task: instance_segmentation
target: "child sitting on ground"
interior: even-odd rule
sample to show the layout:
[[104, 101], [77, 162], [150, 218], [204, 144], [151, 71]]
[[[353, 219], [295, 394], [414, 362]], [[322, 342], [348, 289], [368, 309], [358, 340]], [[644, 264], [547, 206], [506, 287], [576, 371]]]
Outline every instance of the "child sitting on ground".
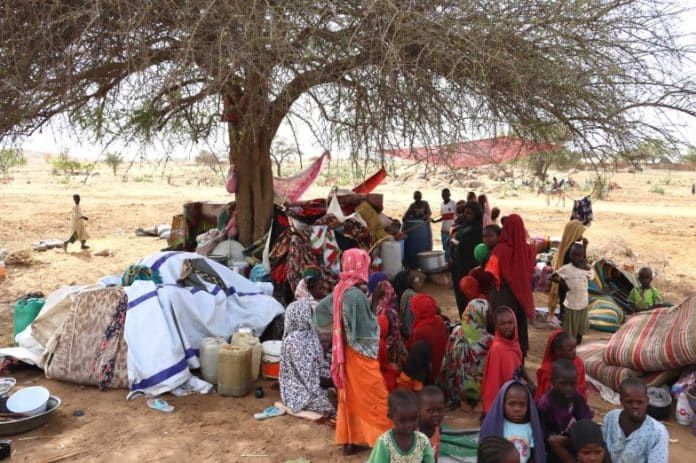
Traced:
[[589, 419], [576, 422], [571, 428], [569, 433], [569, 437], [556, 436], [549, 439], [549, 444], [559, 458], [562, 463], [612, 463], [605, 445], [601, 428], [598, 424]]
[[552, 386], [552, 370], [554, 361], [565, 358], [573, 362], [577, 371], [577, 388], [582, 397], [587, 401], [587, 389], [585, 379], [585, 368], [583, 360], [576, 355], [576, 340], [566, 332], [561, 330], [557, 330], [552, 333], [547, 342], [546, 349], [543, 357], [541, 366], [537, 371], [537, 387], [534, 399], [538, 402], [544, 394], [550, 390]]
[[379, 437], [370, 455], [368, 463], [388, 463], [392, 461], [397, 461], [407, 463], [435, 463], [433, 450], [427, 436], [417, 430], [419, 413], [418, 400], [415, 392], [397, 389], [389, 395], [388, 404], [388, 416], [394, 424], [394, 428], [386, 432]]
[[520, 463], [520, 456], [515, 445], [503, 437], [501, 436], [492, 435], [480, 441], [477, 448], [477, 463]]
[[651, 269], [643, 266], [638, 273], [638, 280], [640, 284], [640, 288], [633, 288], [629, 294], [629, 300], [631, 304], [636, 312], [653, 309], [662, 305], [662, 299], [658, 290], [652, 287], [653, 273]]
[[483, 404], [483, 411], [484, 415], [490, 410], [502, 385], [509, 380], [524, 378], [531, 390], [535, 390], [536, 386], [528, 374], [523, 364], [523, 359], [517, 333], [517, 324], [514, 312], [509, 307], [498, 307], [494, 312], [495, 335], [488, 352], [484, 369], [481, 393]]
[[517, 381], [508, 381], [500, 389], [494, 404], [481, 425], [480, 439], [484, 439], [490, 436], [503, 436], [515, 445], [519, 453], [519, 463], [527, 463], [528, 461], [545, 462], [545, 450], [543, 433], [535, 405], [531, 395], [527, 388], [521, 383]]
[[444, 415], [444, 395], [441, 389], [432, 385], [428, 385], [418, 394], [419, 402], [419, 431], [423, 433], [429, 438], [434, 453], [434, 457], [437, 462], [439, 454], [441, 431], [441, 425]]
[[557, 283], [565, 287], [567, 291], [563, 303], [564, 310], [562, 323], [563, 329], [576, 339], [577, 344], [581, 344], [583, 335], [589, 330], [588, 317], [588, 284], [594, 277], [594, 273], [585, 257], [585, 249], [583, 245], [576, 243], [571, 247], [570, 254], [571, 263], [563, 266], [556, 271], [550, 278], [552, 282]]
[[428, 382], [429, 376], [431, 370], [432, 352], [430, 345], [425, 341], [417, 341], [412, 347], [408, 354], [406, 362], [403, 368], [396, 380], [396, 388], [405, 389], [417, 392], [423, 389], [424, 384]]
[[[567, 436], [571, 426], [578, 420], [587, 419], [592, 419], [593, 413], [589, 408], [585, 400], [577, 390], [577, 372], [573, 363], [567, 359], [560, 359], [553, 362], [552, 389], [541, 397], [537, 405], [545, 439], [549, 442], [553, 436]], [[562, 461], [548, 445], [548, 463], [556, 463]]]
[[647, 386], [641, 378], [627, 378], [620, 384], [620, 398], [622, 409], [609, 411], [604, 419], [603, 434], [611, 459], [615, 463], [668, 463], [668, 457], [669, 435], [664, 425], [647, 415], [648, 401]]

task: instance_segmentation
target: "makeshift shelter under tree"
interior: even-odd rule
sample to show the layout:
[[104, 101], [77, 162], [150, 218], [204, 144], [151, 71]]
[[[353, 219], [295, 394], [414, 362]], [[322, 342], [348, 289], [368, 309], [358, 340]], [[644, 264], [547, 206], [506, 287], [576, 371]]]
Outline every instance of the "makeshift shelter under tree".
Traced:
[[[651, 126], [641, 123], [633, 109], [645, 107], [693, 113], [694, 84], [669, 73], [688, 52], [676, 46], [667, 24], [679, 14], [667, 4], [651, 0], [604, 0], [540, 2], [535, 0], [466, 2], [433, 1], [319, 1], [297, 0], [150, 2], [134, 0], [73, 2], [66, 0], [4, 0], [0, 5], [0, 138], [33, 133], [57, 115], [67, 115], [72, 123], [101, 137], [132, 135], [147, 139], [160, 130], [196, 141], [207, 137], [223, 119], [229, 136], [229, 159], [236, 167], [240, 241], [247, 244], [268, 231], [273, 203], [271, 144], [280, 125], [295, 113], [298, 101], [306, 103], [326, 121], [329, 135], [355, 153], [380, 153], [388, 147], [441, 144], [471, 138], [467, 133], [500, 125], [516, 128], [543, 141], [543, 126], [559, 122], [594, 155], [629, 143]], [[312, 117], [299, 113], [298, 120]]]

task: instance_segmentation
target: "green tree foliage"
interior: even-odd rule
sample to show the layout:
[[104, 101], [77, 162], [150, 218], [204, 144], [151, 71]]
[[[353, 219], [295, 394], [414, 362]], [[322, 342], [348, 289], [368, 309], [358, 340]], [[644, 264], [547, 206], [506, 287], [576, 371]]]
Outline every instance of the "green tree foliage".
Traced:
[[51, 159], [54, 174], [73, 175], [78, 175], [84, 172], [92, 170], [95, 166], [94, 163], [84, 162], [79, 161], [78, 159], [72, 158], [67, 150], [63, 150], [55, 157]]
[[679, 74], [689, 51], [678, 46], [670, 24], [680, 18], [670, 3], [654, 0], [459, 1], [443, 0], [309, 0], [145, 1], [3, 0], [0, 6], [0, 138], [32, 133], [60, 114], [104, 139], [119, 136], [148, 140], [162, 130], [173, 140], [199, 141], [220, 128], [228, 134], [230, 162], [235, 164], [238, 175], [237, 195], [240, 240], [247, 245], [267, 232], [271, 219], [273, 198], [271, 144], [284, 120], [309, 125], [326, 148], [335, 144], [362, 156], [379, 156], [385, 148], [461, 142], [475, 133], [521, 127], [536, 140], [543, 124], [562, 124], [571, 134], [575, 143], [596, 157], [608, 156], [654, 129], [641, 120], [642, 110], [694, 113], [696, 94], [693, 81]]
[[693, 170], [696, 170], [696, 146], [690, 145], [688, 148], [686, 153], [682, 156], [683, 161], [689, 164]]
[[11, 169], [17, 167], [21, 166], [26, 165], [27, 161], [26, 158], [20, 149], [6, 148], [2, 148], [0, 151], [0, 176], [4, 177], [8, 175]]
[[112, 152], [108, 152], [105, 157], [104, 162], [107, 165], [112, 169], [114, 177], [117, 175], [117, 171], [119, 167], [124, 161], [122, 155], [117, 153]]

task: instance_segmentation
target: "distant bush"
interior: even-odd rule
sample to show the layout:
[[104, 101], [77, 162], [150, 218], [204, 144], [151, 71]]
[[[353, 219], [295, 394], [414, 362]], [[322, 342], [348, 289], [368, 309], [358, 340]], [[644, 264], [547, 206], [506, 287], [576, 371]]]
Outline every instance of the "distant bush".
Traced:
[[53, 174], [58, 175], [62, 174], [67, 175], [76, 175], [94, 169], [95, 165], [94, 163], [82, 162], [69, 156], [68, 151], [63, 151], [56, 157], [51, 159], [51, 163], [53, 168]]
[[140, 183], [144, 182], [151, 183], [153, 182], [153, 176], [149, 174], [145, 174], [147, 175], [133, 177], [134, 182]]
[[665, 190], [661, 186], [655, 185], [650, 189], [650, 192], [663, 195], [665, 194]]
[[113, 174], [115, 177], [117, 174], [117, 170], [119, 166], [124, 162], [123, 158], [120, 154], [112, 152], [108, 152], [103, 162], [107, 165], [112, 168]]
[[199, 166], [204, 166], [212, 170], [216, 174], [224, 177], [225, 169], [225, 165], [222, 161], [216, 154], [211, 151], [205, 150], [201, 150], [198, 154], [194, 159], [195, 164]]
[[17, 149], [8, 148], [0, 149], [0, 176], [7, 176], [12, 168], [21, 166], [26, 165], [27, 161], [24, 155], [21, 150]]

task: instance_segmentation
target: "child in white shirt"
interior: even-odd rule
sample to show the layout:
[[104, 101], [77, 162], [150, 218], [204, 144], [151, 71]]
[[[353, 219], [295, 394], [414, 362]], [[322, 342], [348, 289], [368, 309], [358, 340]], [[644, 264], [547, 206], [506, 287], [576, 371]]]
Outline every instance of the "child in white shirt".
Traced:
[[551, 277], [552, 281], [564, 286], [568, 290], [563, 302], [564, 312], [562, 322], [563, 329], [576, 338], [577, 345], [581, 343], [583, 337], [589, 329], [588, 316], [588, 284], [594, 277], [594, 273], [586, 259], [584, 246], [577, 243], [572, 246], [570, 253], [570, 263], [559, 268]]

